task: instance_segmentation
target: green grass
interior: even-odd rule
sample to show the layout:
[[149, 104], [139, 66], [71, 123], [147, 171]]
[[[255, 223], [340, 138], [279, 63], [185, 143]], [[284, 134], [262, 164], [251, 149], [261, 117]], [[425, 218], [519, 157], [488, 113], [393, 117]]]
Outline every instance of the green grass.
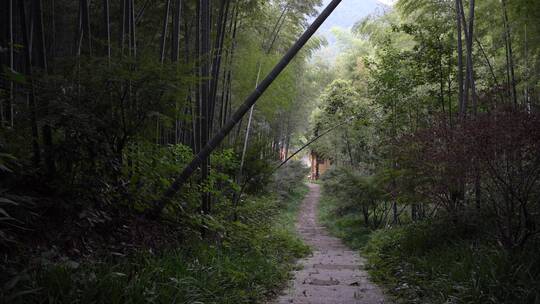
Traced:
[[397, 228], [381, 230], [374, 233], [364, 251], [371, 266], [370, 273], [375, 281], [385, 284], [401, 303], [540, 303], [540, 263], [537, 245], [518, 252], [510, 253], [503, 250], [498, 246], [457, 229], [445, 221], [416, 223]]
[[362, 249], [367, 243], [369, 241], [372, 230], [364, 226], [364, 223], [359, 214], [351, 214], [338, 215], [335, 211], [337, 207], [336, 199], [323, 193], [319, 207], [319, 220], [321, 224], [328, 228], [331, 234], [342, 239], [350, 248], [358, 250]]
[[126, 258], [112, 257], [96, 261], [87, 261], [55, 263], [18, 276], [11, 288], [4, 288], [1, 300], [12, 303], [214, 303], [218, 304], [255, 303], [263, 302], [280, 290], [288, 279], [295, 260], [307, 254], [309, 250], [294, 233], [294, 222], [299, 203], [307, 191], [307, 187], [303, 186], [291, 194], [288, 202], [278, 201], [274, 195], [250, 199], [240, 207], [240, 213], [245, 220], [227, 224], [224, 235], [219, 242], [195, 240], [181, 248], [156, 254], [142, 251]]
[[442, 219], [406, 224], [400, 227], [381, 229], [374, 231], [365, 228], [360, 215], [351, 213], [339, 215], [334, 212], [340, 204], [335, 199], [323, 193], [319, 213], [321, 223], [328, 227], [332, 234], [344, 240], [350, 247], [361, 251], [368, 260], [368, 269], [372, 279], [386, 288], [395, 303], [429, 303], [438, 304], [448, 303], [479, 304], [489, 303], [528, 304], [540, 304], [540, 244], [532, 244], [520, 251], [511, 253], [504, 251], [497, 244], [487, 241], [485, 235], [472, 226], [456, 225]]
[[283, 210], [279, 215], [277, 223], [275, 226], [284, 228], [290, 233], [295, 235], [296, 233], [295, 222], [296, 224], [296, 218], [302, 201], [309, 191], [309, 189], [306, 184], [302, 184], [301, 186], [296, 188], [289, 194], [287, 199], [282, 200], [282, 202], [287, 201], [287, 203], [279, 205]]

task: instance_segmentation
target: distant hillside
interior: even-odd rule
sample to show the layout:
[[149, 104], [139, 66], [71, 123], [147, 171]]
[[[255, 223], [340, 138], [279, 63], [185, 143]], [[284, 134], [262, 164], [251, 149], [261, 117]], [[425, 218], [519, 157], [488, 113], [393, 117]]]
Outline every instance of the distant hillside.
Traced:
[[[333, 13], [320, 28], [317, 34], [326, 37], [330, 45], [319, 52], [319, 54], [323, 53], [325, 58], [332, 60], [337, 56], [338, 51], [335, 45], [335, 39], [330, 30], [335, 27], [340, 27], [346, 29], [350, 29], [357, 22], [363, 18], [371, 14], [381, 13], [392, 8], [389, 6], [384, 4], [380, 1], [376, 0], [343, 0]], [[324, 6], [331, 2], [331, 0], [323, 0]]]
[[[326, 21], [320, 29], [321, 32], [328, 32], [333, 27], [350, 28], [358, 21], [366, 16], [377, 12], [381, 12], [390, 7], [376, 0], [343, 0], [330, 17]], [[324, 0], [324, 7], [332, 0]]]

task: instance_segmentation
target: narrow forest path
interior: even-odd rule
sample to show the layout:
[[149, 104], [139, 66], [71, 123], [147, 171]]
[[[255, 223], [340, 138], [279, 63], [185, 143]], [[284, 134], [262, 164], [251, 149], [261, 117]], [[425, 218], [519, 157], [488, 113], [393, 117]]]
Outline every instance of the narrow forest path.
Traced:
[[327, 230], [317, 223], [317, 214], [320, 197], [320, 186], [315, 184], [309, 184], [310, 192], [303, 201], [296, 226], [298, 231], [305, 242], [313, 248], [313, 255], [298, 262], [301, 270], [294, 271], [294, 279], [281, 297], [278, 298], [277, 303], [282, 304], [292, 303], [299, 304], [378, 304], [389, 303], [385, 298], [380, 288], [369, 281], [368, 274], [363, 268], [365, 262], [356, 252], [349, 249], [337, 238], [330, 236]]

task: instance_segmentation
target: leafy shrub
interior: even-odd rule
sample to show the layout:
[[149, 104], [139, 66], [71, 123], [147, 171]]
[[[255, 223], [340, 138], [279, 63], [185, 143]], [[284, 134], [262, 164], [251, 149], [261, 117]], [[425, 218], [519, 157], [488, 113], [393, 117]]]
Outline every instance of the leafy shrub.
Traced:
[[362, 249], [368, 241], [372, 230], [370, 227], [366, 227], [364, 220], [360, 214], [355, 212], [345, 214], [341, 214], [336, 210], [339, 210], [341, 204], [336, 198], [324, 192], [320, 202], [319, 213], [320, 222], [329, 229], [332, 234], [344, 240], [348, 246], [354, 249]]
[[511, 254], [498, 248], [496, 244], [480, 241], [462, 229], [444, 221], [415, 223], [404, 227], [381, 230], [374, 232], [364, 251], [368, 258], [371, 267], [370, 272], [374, 279], [387, 285], [394, 294], [405, 303], [538, 303], [540, 296], [538, 289], [540, 285], [540, 263], [537, 258], [540, 248], [537, 244], [528, 248], [528, 250]]
[[271, 191], [279, 195], [283, 202], [290, 198], [289, 195], [296, 193], [296, 190], [300, 189], [302, 184], [305, 183], [309, 170], [302, 162], [298, 161], [289, 161], [286, 165], [282, 167], [275, 172], [272, 177], [272, 182], [270, 185]]
[[363, 171], [351, 168], [341, 167], [336, 167], [328, 171], [322, 178], [323, 184], [323, 190], [327, 196], [332, 196], [336, 198], [334, 212], [339, 215], [352, 214], [363, 215], [363, 222], [366, 227], [379, 228], [386, 220], [389, 214], [390, 209], [389, 198], [385, 186], [386, 182], [383, 175], [366, 175]]
[[483, 221], [489, 221], [494, 239], [507, 250], [515, 250], [521, 248], [529, 241], [539, 235], [540, 219], [540, 119], [538, 113], [520, 109], [509, 108], [482, 114], [454, 125], [444, 119], [436, 121], [432, 127], [419, 131], [412, 136], [405, 136], [400, 143], [400, 165], [422, 179], [414, 179], [413, 191], [424, 197], [424, 201], [428, 201], [445, 209], [446, 214], [458, 221], [467, 222], [474, 213], [469, 211], [473, 208], [484, 217]]
[[[125, 158], [129, 160], [130, 165], [124, 167], [122, 173], [123, 183], [126, 187], [125, 192], [130, 198], [128, 203], [138, 210], [145, 210], [152, 207], [151, 204], [157, 200], [168, 188], [180, 172], [192, 158], [193, 154], [190, 148], [181, 144], [165, 146], [158, 146], [148, 143], [138, 144], [128, 147]], [[212, 165], [208, 180], [203, 185], [191, 184], [186, 185], [179, 198], [179, 203], [184, 208], [199, 208], [200, 192], [207, 192], [212, 195], [214, 204], [223, 203], [232, 196], [232, 191], [238, 188], [231, 177], [237, 171], [238, 159], [232, 150], [228, 149], [213, 154], [210, 161]]]
[[52, 260], [44, 253], [36, 265], [24, 272], [10, 273], [10, 280], [2, 283], [10, 289], [2, 289], [0, 300], [12, 303], [194, 303], [251, 303], [260, 302], [273, 295], [289, 277], [289, 273], [294, 259], [304, 256], [309, 250], [292, 231], [292, 219], [301, 197], [286, 203], [281, 201], [274, 194], [261, 197], [252, 197], [240, 207], [239, 220], [232, 223], [216, 214], [214, 220], [220, 227], [221, 239], [217, 242], [192, 238], [181, 247], [160, 252], [141, 250], [132, 255], [110, 254], [105, 258], [77, 261], [65, 256], [58, 260]]

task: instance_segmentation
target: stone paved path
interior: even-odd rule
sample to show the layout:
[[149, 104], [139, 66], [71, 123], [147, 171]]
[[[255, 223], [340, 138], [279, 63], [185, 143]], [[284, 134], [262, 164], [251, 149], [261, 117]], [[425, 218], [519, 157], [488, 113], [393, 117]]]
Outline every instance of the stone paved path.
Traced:
[[315, 184], [309, 184], [310, 192], [303, 201], [296, 227], [304, 241], [312, 247], [313, 251], [312, 256], [299, 261], [300, 269], [294, 273], [295, 277], [283, 294], [277, 300], [276, 304], [389, 304], [379, 287], [370, 282], [367, 273], [363, 268], [365, 262], [356, 252], [349, 249], [338, 239], [329, 235], [325, 228], [317, 224], [317, 209], [320, 197], [320, 186]]

